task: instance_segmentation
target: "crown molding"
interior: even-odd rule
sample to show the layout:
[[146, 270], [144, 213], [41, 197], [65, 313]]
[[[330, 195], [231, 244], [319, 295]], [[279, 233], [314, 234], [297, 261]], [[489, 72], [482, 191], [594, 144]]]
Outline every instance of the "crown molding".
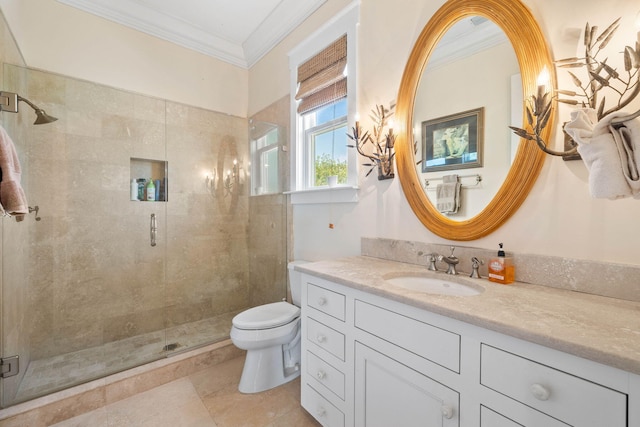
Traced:
[[127, 0], [56, 0], [61, 3], [106, 19], [215, 58], [239, 67], [248, 69], [280, 42], [287, 35], [323, 4], [327, 0], [282, 0], [277, 6], [242, 44], [233, 42], [198, 28], [181, 19], [160, 12], [138, 2]]
[[245, 56], [249, 67], [253, 65], [281, 41], [287, 35], [327, 1], [328, 0], [310, 0], [306, 1], [294, 0], [283, 0], [249, 37], [243, 45]]

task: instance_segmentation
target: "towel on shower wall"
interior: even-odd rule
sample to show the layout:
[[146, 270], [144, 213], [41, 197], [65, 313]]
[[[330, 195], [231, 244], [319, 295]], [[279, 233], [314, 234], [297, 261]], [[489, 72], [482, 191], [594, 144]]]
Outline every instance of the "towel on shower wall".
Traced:
[[5, 212], [15, 216], [17, 221], [21, 221], [28, 212], [28, 207], [25, 194], [20, 184], [21, 178], [21, 169], [18, 157], [13, 142], [5, 130], [0, 125], [0, 168], [1, 172], [0, 191], [0, 202]]
[[457, 213], [460, 206], [460, 191], [461, 185], [458, 179], [458, 175], [455, 174], [451, 175], [443, 176], [443, 183], [436, 186], [436, 207], [439, 212], [447, 214], [453, 214]]
[[[592, 109], [584, 109], [572, 112], [570, 122], [565, 126], [565, 130], [578, 144], [578, 150], [589, 172], [589, 186], [592, 197], [599, 198], [615, 199], [632, 196], [633, 192], [624, 173], [623, 164], [627, 162], [627, 158], [623, 159], [622, 155], [623, 149], [616, 142], [610, 128], [610, 122], [613, 118], [626, 115], [626, 113], [620, 112], [613, 113], [598, 122], [596, 112]], [[639, 142], [635, 146], [640, 147]]]

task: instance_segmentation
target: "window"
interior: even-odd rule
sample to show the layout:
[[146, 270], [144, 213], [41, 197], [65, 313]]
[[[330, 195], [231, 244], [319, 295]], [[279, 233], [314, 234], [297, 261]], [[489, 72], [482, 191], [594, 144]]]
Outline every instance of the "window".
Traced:
[[291, 111], [292, 121], [292, 191], [301, 191], [328, 188], [327, 176], [337, 175], [340, 189], [356, 187], [357, 181], [357, 153], [348, 147], [349, 117], [354, 118], [356, 101], [355, 68], [356, 27], [358, 16], [358, 4], [353, 4], [344, 11], [308, 40], [300, 44], [290, 55], [292, 91]]
[[347, 165], [347, 114], [346, 110], [347, 104], [346, 99], [342, 99], [329, 105], [305, 114], [302, 119], [305, 132], [304, 142], [305, 156], [304, 164], [308, 165], [307, 172], [308, 187], [320, 187], [328, 185], [328, 177], [333, 175], [337, 176], [337, 184], [346, 184], [348, 172]]
[[279, 193], [278, 170], [278, 155], [279, 151], [278, 136], [278, 129], [275, 125], [251, 141], [251, 150], [252, 168], [251, 175], [252, 179], [251, 192], [252, 195]]

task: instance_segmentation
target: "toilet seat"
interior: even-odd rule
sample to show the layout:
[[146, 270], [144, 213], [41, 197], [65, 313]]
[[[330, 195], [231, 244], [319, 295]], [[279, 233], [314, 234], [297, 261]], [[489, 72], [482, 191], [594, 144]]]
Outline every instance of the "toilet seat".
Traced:
[[287, 302], [279, 302], [267, 304], [251, 308], [238, 314], [232, 319], [232, 323], [236, 328], [246, 330], [255, 330], [273, 328], [287, 324], [294, 320], [300, 316], [300, 308]]

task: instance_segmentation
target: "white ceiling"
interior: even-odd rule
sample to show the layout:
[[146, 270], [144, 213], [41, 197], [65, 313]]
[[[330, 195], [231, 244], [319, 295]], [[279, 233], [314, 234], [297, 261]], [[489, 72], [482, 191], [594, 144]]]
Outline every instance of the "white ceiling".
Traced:
[[456, 24], [449, 28], [437, 45], [429, 59], [427, 71], [431, 71], [442, 66], [470, 56], [483, 50], [488, 49], [503, 43], [507, 43], [510, 41], [500, 27], [488, 19], [476, 16], [459, 20]]
[[247, 69], [254, 64], [327, 0], [58, 0], [59, 2], [177, 44]]

